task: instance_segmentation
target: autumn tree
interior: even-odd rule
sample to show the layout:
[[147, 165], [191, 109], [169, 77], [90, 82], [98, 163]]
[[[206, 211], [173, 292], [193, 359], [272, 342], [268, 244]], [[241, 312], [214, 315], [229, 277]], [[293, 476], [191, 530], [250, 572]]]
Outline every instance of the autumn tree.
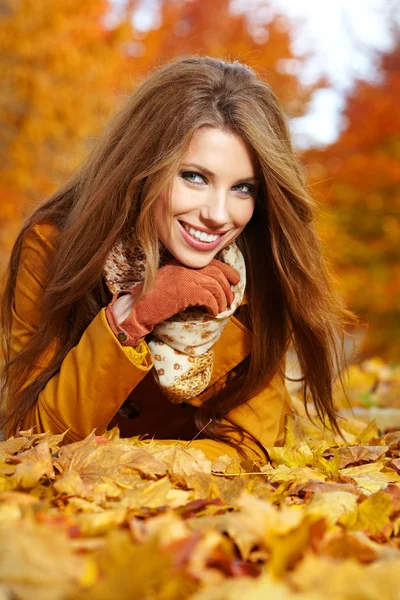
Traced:
[[399, 361], [400, 348], [397, 342], [400, 335], [400, 266], [399, 261], [400, 217], [400, 112], [398, 107], [400, 99], [400, 38], [394, 49], [380, 57], [379, 79], [375, 82], [357, 81], [347, 100], [344, 114], [345, 126], [337, 142], [324, 149], [309, 151], [304, 158], [309, 165], [310, 183], [323, 208], [320, 223], [321, 232], [326, 248], [327, 254], [335, 266], [348, 301], [352, 308], [368, 320], [368, 332], [364, 349], [367, 354], [376, 353], [389, 360]]
[[121, 46], [132, 33], [128, 20], [121, 21], [114, 27], [108, 26], [109, 3], [105, 0], [86, 0], [80, 3], [73, 0], [60, 0], [56, 2], [36, 2], [32, 0], [4, 0], [1, 7], [0, 66], [2, 84], [0, 91], [0, 116], [2, 136], [1, 148], [0, 185], [2, 200], [0, 217], [2, 224], [2, 246], [8, 247], [18, 228], [20, 219], [62, 182], [75, 166], [84, 153], [88, 138], [96, 132], [104, 121], [114, 102], [114, 94], [119, 81], [121, 61]]
[[123, 94], [131, 92], [135, 84], [157, 65], [176, 56], [193, 53], [239, 59], [256, 69], [270, 82], [290, 116], [298, 116], [304, 111], [314, 87], [304, 88], [294, 73], [303, 57], [293, 57], [291, 50], [291, 32], [289, 24], [282, 16], [276, 16], [268, 22], [255, 12], [232, 13], [230, 0], [161, 1], [152, 27], [145, 31], [138, 26], [138, 0], [127, 0], [114, 3], [108, 0], [60, 0], [51, 3], [4, 0], [1, 11], [0, 64], [2, 83], [0, 94], [0, 117], [2, 134], [0, 173], [1, 209], [0, 266], [4, 261], [25, 214], [63, 182], [82, 159], [93, 137], [99, 133]]
[[279, 14], [271, 14], [267, 20], [264, 12], [270, 3], [264, 1], [264, 10], [247, 7], [241, 12], [233, 12], [231, 0], [220, 0], [216, 2], [209, 0], [177, 0], [173, 2], [169, 0], [162, 0], [160, 4], [159, 25], [145, 33], [141, 42], [134, 41], [131, 49], [135, 65], [140, 71], [152, 68], [163, 60], [186, 54], [197, 54], [214, 56], [229, 59], [236, 58], [249, 65], [269, 82], [290, 117], [295, 117], [303, 114], [314, 90], [326, 83], [323, 78], [307, 86], [300, 82], [298, 75], [301, 65], [308, 57], [308, 52], [294, 57], [291, 45], [293, 24], [284, 16]]

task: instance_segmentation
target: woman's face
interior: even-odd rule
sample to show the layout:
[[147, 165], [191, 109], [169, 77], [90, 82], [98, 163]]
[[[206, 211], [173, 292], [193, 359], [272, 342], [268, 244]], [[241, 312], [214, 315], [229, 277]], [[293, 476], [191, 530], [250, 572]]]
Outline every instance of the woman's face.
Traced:
[[181, 263], [192, 268], [200, 268], [208, 265], [219, 251], [233, 242], [239, 235], [253, 215], [259, 182], [256, 161], [250, 149], [240, 137], [215, 128], [204, 128], [196, 131], [192, 137], [183, 159], [181, 167], [172, 182], [171, 205], [168, 205], [168, 192], [164, 191], [157, 200], [155, 220], [158, 237], [171, 254]]

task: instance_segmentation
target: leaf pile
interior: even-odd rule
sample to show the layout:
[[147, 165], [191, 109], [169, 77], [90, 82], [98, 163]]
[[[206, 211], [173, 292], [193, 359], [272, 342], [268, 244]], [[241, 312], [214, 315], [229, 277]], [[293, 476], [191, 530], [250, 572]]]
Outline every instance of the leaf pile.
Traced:
[[[375, 408], [384, 409], [400, 409], [400, 364], [388, 365], [378, 356], [363, 361], [359, 364], [350, 364], [346, 373], [347, 382], [346, 391], [350, 397], [352, 407]], [[338, 385], [334, 391], [334, 397], [335, 405], [339, 408], [348, 408], [348, 405], [341, 390]]]
[[165, 600], [191, 598], [195, 600], [258, 599], [375, 599], [398, 597], [400, 585], [400, 431], [382, 434], [373, 422], [366, 425], [350, 419], [342, 423], [344, 440], [301, 416], [287, 417], [284, 444], [268, 449], [270, 461], [264, 464], [231, 459], [226, 455], [211, 463], [200, 450], [131, 438], [120, 438], [117, 427], [102, 436], [91, 435], [79, 442], [61, 446], [63, 435], [22, 433], [0, 444], [0, 599], [56, 600], [158, 598]]

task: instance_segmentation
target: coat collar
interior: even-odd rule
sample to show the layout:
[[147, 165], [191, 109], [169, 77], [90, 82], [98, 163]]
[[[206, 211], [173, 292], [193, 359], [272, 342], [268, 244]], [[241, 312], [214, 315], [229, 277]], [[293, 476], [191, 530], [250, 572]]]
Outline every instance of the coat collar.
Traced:
[[221, 336], [213, 347], [214, 353], [214, 364], [212, 376], [209, 385], [213, 384], [243, 361], [251, 353], [251, 333], [236, 317], [232, 316], [225, 327]]

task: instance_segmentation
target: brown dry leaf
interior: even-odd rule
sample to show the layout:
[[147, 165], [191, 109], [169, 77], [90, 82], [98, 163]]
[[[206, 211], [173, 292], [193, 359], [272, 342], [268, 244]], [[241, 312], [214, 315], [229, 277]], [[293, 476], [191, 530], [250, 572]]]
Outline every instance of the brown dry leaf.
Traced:
[[246, 578], [237, 578], [224, 580], [200, 590], [195, 594], [191, 596], [191, 600], [276, 600], [323, 600], [323, 597], [311, 590], [304, 594], [302, 593], [293, 592], [286, 584], [271, 577], [266, 573], [256, 579]]
[[270, 549], [268, 539], [273, 534], [283, 535], [288, 534], [299, 526], [305, 516], [303, 512], [295, 508], [283, 507], [280, 511], [270, 503], [255, 497], [247, 492], [243, 492], [236, 504], [241, 511], [230, 512], [222, 515], [206, 516], [199, 517], [188, 521], [191, 528], [204, 532], [211, 530], [227, 533], [235, 543], [240, 551], [242, 559], [247, 560], [251, 550], [256, 545]]
[[328, 493], [336, 491], [343, 492], [348, 492], [353, 494], [357, 496], [363, 495], [363, 492], [359, 490], [355, 484], [350, 483], [328, 482], [310, 481], [305, 483], [300, 483], [299, 485], [293, 484], [290, 488], [291, 494], [301, 494], [305, 492], [328, 492]]
[[123, 492], [119, 486], [109, 477], [102, 476], [102, 481], [96, 482], [93, 488], [92, 498], [95, 503], [103, 507], [108, 508], [114, 507], [117, 500], [123, 497]]
[[91, 500], [87, 500], [80, 497], [76, 497], [72, 496], [67, 499], [67, 503], [64, 509], [65, 514], [73, 515], [77, 513], [91, 513], [104, 512], [106, 509]]
[[302, 594], [317, 593], [322, 600], [377, 600], [397, 598], [399, 594], [400, 584], [399, 560], [390, 560], [364, 565], [351, 558], [333, 561], [329, 558], [321, 557], [309, 552], [305, 556], [295, 571], [289, 574], [288, 580], [292, 586]]
[[83, 512], [76, 515], [74, 520], [79, 529], [79, 534], [83, 536], [89, 536], [87, 537], [102, 535], [107, 532], [126, 522], [127, 514], [127, 510], [121, 507], [120, 508], [110, 509], [99, 512]]
[[179, 446], [171, 446], [156, 444], [148, 447], [148, 451], [152, 454], [154, 458], [164, 465], [172, 480], [182, 485], [187, 485], [188, 478], [195, 473], [203, 473], [209, 475], [211, 474], [211, 461], [207, 459], [200, 449], [186, 448]]
[[87, 590], [83, 592], [74, 594], [69, 600], [102, 600], [116, 598], [120, 600], [129, 600], [143, 598], [156, 598], [162, 600], [168, 600], [189, 597], [191, 592], [195, 590], [197, 585], [184, 576], [180, 569], [172, 568], [173, 555], [161, 550], [157, 539], [153, 538], [139, 545], [133, 544], [130, 534], [126, 531], [116, 529], [107, 533], [104, 546], [95, 552], [94, 559], [102, 574], [101, 579]]
[[370, 442], [371, 443], [379, 445], [388, 446], [392, 449], [392, 446], [397, 446], [400, 441], [400, 431], [390, 431], [390, 432], [377, 438], [373, 438]]
[[[40, 533], [42, 527], [54, 532], [55, 544], [61, 534], [71, 556], [86, 561], [76, 579], [62, 579], [67, 600], [106, 598], [154, 597], [169, 600], [209, 593], [210, 599], [236, 597], [233, 590], [241, 589], [241, 597], [264, 599], [266, 591], [289, 598], [342, 599], [346, 583], [355, 575], [348, 566], [350, 558], [364, 569], [383, 562], [400, 561], [397, 536], [400, 529], [400, 477], [397, 472], [398, 440], [395, 435], [377, 438], [375, 425], [354, 426], [344, 442], [333, 435], [318, 431], [303, 418], [295, 417], [287, 420], [284, 445], [271, 448], [271, 463], [260, 465], [251, 461], [233, 461], [224, 455], [212, 463], [198, 450], [132, 438], [121, 440], [118, 427], [102, 436], [89, 435], [85, 440], [62, 447], [51, 455], [48, 438], [27, 432], [22, 445], [9, 446], [0, 459], [0, 489], [5, 490], [0, 507], [0, 522], [16, 529], [32, 522]], [[312, 564], [325, 570], [326, 560], [334, 560], [338, 582], [327, 587], [303, 566]], [[31, 581], [21, 593], [34, 599], [43, 589]], [[226, 587], [230, 580], [243, 587]], [[216, 593], [217, 584], [224, 593]]]
[[191, 526], [205, 531], [212, 528], [227, 533], [235, 542], [241, 553], [243, 559], [247, 559], [252, 549], [255, 545], [268, 548], [271, 555], [269, 566], [275, 575], [282, 576], [286, 569], [293, 566], [301, 557], [313, 533], [313, 529], [319, 520], [313, 517], [305, 515], [303, 511], [296, 508], [283, 507], [279, 510], [267, 502], [259, 500], [248, 494], [244, 493], [239, 500], [238, 504], [242, 511], [214, 517], [204, 517], [190, 521]]
[[11, 503], [16, 506], [20, 505], [20, 506], [36, 504], [38, 500], [30, 494], [16, 491], [6, 491], [0, 494], [0, 503]]
[[14, 463], [17, 463], [13, 477], [18, 485], [24, 489], [33, 488], [43, 476], [54, 478], [55, 476], [52, 460], [47, 441], [45, 441], [23, 452], [16, 454], [8, 459]]
[[208, 531], [216, 531], [228, 534], [238, 548], [241, 556], [243, 560], [247, 560], [253, 547], [262, 541], [262, 532], [254, 530], [256, 528], [249, 527], [247, 519], [242, 519], [240, 513], [233, 512], [228, 514], [209, 516], [201, 516], [196, 518], [188, 519], [187, 523], [190, 528], [195, 531], [200, 531], [204, 534]]
[[145, 449], [133, 446], [119, 441], [103, 444], [98, 442], [93, 431], [88, 437], [81, 441], [64, 446], [59, 450], [58, 455], [54, 462], [55, 467], [62, 472], [74, 470], [79, 473], [83, 481], [99, 479], [103, 475], [117, 478], [121, 475], [128, 474], [138, 471], [153, 479], [166, 473], [164, 465]]
[[120, 502], [121, 505], [131, 509], [142, 509], [140, 508], [154, 509], [164, 506], [174, 508], [184, 505], [194, 497], [192, 491], [176, 490], [174, 489], [168, 477], [164, 477], [156, 481], [149, 482], [145, 481], [140, 482], [131, 490], [127, 490]]
[[212, 530], [208, 530], [201, 534], [198, 531], [192, 532], [192, 537], [180, 543], [186, 551], [183, 558], [187, 561], [186, 569], [188, 577], [197, 581], [203, 586], [207, 587], [224, 581], [226, 576], [231, 576], [235, 574], [231, 571], [235, 568], [235, 561], [236, 557], [233, 545], [231, 541], [217, 532]]
[[341, 458], [341, 462], [340, 467], [343, 468], [350, 464], [352, 464], [364, 461], [368, 462], [375, 461], [382, 457], [386, 453], [390, 446], [379, 445], [381, 446], [363, 446], [357, 445], [355, 446], [344, 446], [338, 449], [338, 452]]
[[336, 559], [353, 558], [362, 563], [368, 564], [373, 562], [378, 559], [382, 560], [385, 558], [396, 558], [400, 559], [400, 552], [395, 548], [373, 541], [362, 531], [346, 531], [333, 529], [326, 534], [324, 539], [319, 546], [319, 553]]
[[391, 466], [392, 464], [395, 468], [397, 473], [400, 474], [400, 459], [392, 459], [391, 462]]
[[0, 443], [0, 456], [5, 456], [5, 457], [13, 455], [15, 453], [22, 451], [23, 447], [28, 445], [28, 438], [22, 437], [12, 437]]
[[80, 582], [86, 575], [91, 562], [90, 558], [74, 553], [69, 544], [69, 540], [64, 531], [28, 520], [24, 520], [19, 523], [8, 525], [4, 523], [0, 525], [0, 580], [5, 590], [13, 597], [17, 597], [22, 600], [64, 600], [67, 595], [76, 591]]
[[268, 534], [272, 532], [283, 533], [287, 533], [296, 528], [301, 522], [304, 516], [303, 510], [295, 506], [293, 507], [283, 506], [279, 509], [275, 506], [266, 501], [257, 498], [244, 491], [237, 503], [240, 508], [240, 518], [247, 522], [249, 526], [261, 535]]
[[61, 474], [59, 478], [55, 481], [53, 486], [56, 491], [60, 494], [64, 494], [70, 496], [76, 495], [79, 496], [85, 496], [85, 486], [79, 474], [75, 471], [68, 471]]
[[359, 490], [368, 495], [384, 489], [390, 483], [395, 483], [400, 481], [400, 476], [395, 471], [391, 470], [385, 472], [381, 472], [384, 467], [384, 462], [376, 462], [363, 465], [341, 469], [339, 473], [343, 481], [347, 481], [350, 480], [356, 483]]
[[[157, 538], [160, 547], [166, 546], [175, 541], [185, 539], [192, 535], [187, 521], [184, 521], [175, 514], [171, 512], [168, 512], [161, 515], [154, 516], [154, 517], [143, 522], [141, 529], [142, 540], [145, 541], [151, 538]], [[134, 519], [132, 523], [128, 523], [133, 531], [137, 523], [137, 519]]]
[[47, 442], [48, 446], [53, 452], [58, 450], [62, 441], [66, 434], [67, 434], [68, 430], [64, 432], [59, 434], [52, 434], [51, 432], [47, 432], [40, 434], [36, 434], [30, 437], [30, 444], [34, 445], [36, 441], [43, 442]]
[[194, 494], [194, 499], [202, 499], [209, 500], [215, 498], [219, 498], [226, 504], [233, 504], [241, 494], [249, 483], [244, 477], [235, 477], [231, 479], [205, 474], [207, 473], [199, 472], [188, 476], [186, 481], [189, 488], [193, 490]]
[[211, 465], [211, 472], [216, 473], [221, 473], [232, 472], [229, 468], [232, 462], [232, 457], [226, 454], [220, 457], [212, 462]]
[[[121, 439], [120, 435], [120, 431], [118, 426], [114, 426], [113, 428], [104, 432], [102, 437], [109, 440], [110, 441], [117, 441]], [[129, 440], [133, 441], [134, 439], [138, 439], [138, 435], [137, 438], [127, 438], [126, 440], [128, 444]]]
[[10, 455], [30, 448], [41, 442], [46, 442], [52, 451], [56, 451], [66, 434], [68, 430], [60, 434], [53, 434], [48, 432], [37, 434], [33, 434], [33, 428], [25, 431], [19, 431], [19, 434], [15, 437], [10, 437], [9, 439], [0, 442], [0, 455], [5, 454]]

